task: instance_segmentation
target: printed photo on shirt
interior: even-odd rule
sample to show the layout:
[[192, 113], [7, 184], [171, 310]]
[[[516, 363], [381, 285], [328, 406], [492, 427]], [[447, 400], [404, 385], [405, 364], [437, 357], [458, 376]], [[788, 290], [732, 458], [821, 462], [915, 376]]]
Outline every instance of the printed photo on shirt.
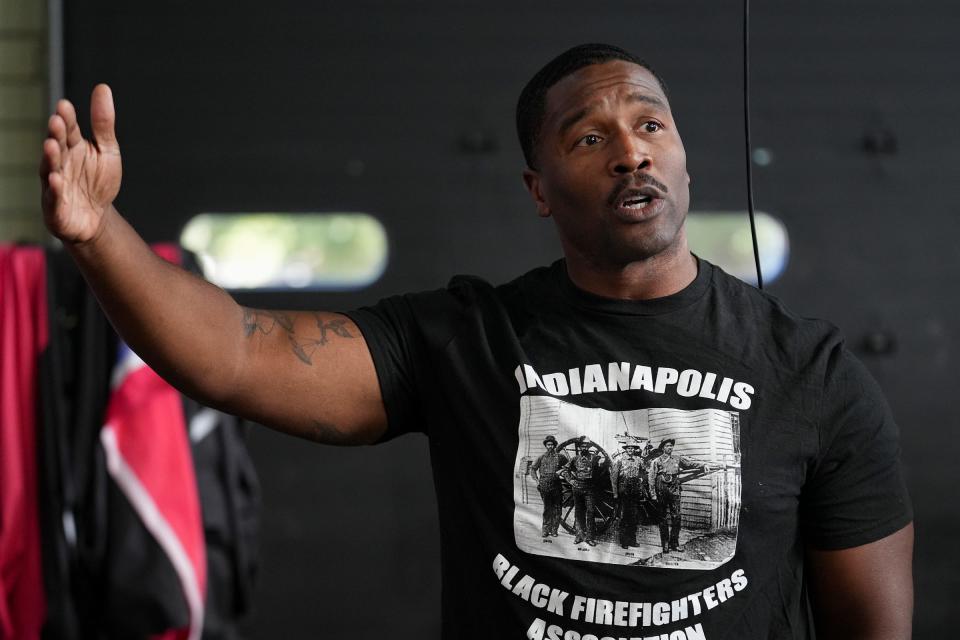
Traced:
[[652, 408], [618, 412], [580, 406], [549, 396], [522, 396], [514, 487], [514, 535], [519, 549], [532, 554], [612, 564], [689, 569], [714, 569], [731, 559], [735, 553], [741, 500], [739, 414], [735, 410]]

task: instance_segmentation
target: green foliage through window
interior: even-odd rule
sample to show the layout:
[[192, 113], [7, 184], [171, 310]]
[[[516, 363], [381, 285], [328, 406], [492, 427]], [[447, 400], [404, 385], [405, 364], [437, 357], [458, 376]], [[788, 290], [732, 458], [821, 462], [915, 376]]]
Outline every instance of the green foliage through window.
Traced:
[[205, 275], [210, 281], [229, 289], [293, 289], [336, 290], [362, 288], [377, 280], [386, 268], [388, 249], [386, 233], [382, 225], [371, 215], [363, 213], [257, 213], [234, 214], [213, 213], [198, 215], [189, 221], [181, 235], [181, 245], [197, 254]]
[[[687, 232], [690, 249], [699, 256], [719, 266], [732, 275], [752, 284], [757, 283], [755, 262], [748, 213], [737, 211], [697, 211], [689, 213], [687, 221]], [[755, 217], [761, 268], [765, 285], [774, 282], [784, 271], [789, 255], [789, 241], [785, 226], [772, 215], [762, 212], [755, 212]]]

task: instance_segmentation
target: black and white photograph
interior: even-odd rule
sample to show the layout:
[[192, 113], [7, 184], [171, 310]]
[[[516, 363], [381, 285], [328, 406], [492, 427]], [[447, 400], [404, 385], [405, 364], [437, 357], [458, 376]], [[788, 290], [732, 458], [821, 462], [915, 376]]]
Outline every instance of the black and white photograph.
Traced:
[[685, 569], [713, 569], [725, 563], [735, 554], [741, 498], [739, 412], [713, 409], [689, 410], [654, 408], [619, 412], [581, 406], [543, 395], [521, 397], [518, 453], [514, 488], [515, 506], [514, 529], [518, 548], [532, 554], [612, 564]]

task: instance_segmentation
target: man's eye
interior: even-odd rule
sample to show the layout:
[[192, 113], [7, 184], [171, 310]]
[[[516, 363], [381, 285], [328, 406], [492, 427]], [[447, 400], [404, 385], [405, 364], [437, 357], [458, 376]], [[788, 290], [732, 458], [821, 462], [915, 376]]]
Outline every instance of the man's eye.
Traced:
[[662, 125], [655, 121], [649, 121], [643, 124], [644, 130], [650, 133], [654, 133], [662, 129]]
[[592, 146], [599, 143], [602, 139], [597, 135], [593, 134], [589, 134], [585, 136], [578, 140], [577, 146]]

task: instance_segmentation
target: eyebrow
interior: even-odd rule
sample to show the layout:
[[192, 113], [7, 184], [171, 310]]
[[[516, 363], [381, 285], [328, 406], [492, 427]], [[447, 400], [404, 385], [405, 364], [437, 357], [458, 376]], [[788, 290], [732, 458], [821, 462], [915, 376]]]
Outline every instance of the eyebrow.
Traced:
[[[563, 135], [578, 122], [595, 110], [596, 106], [589, 106], [578, 110], [560, 122], [558, 130], [559, 136]], [[657, 107], [666, 110], [667, 106], [665, 102], [656, 96], [634, 91], [627, 95], [626, 100], [629, 103], [646, 103]]]

